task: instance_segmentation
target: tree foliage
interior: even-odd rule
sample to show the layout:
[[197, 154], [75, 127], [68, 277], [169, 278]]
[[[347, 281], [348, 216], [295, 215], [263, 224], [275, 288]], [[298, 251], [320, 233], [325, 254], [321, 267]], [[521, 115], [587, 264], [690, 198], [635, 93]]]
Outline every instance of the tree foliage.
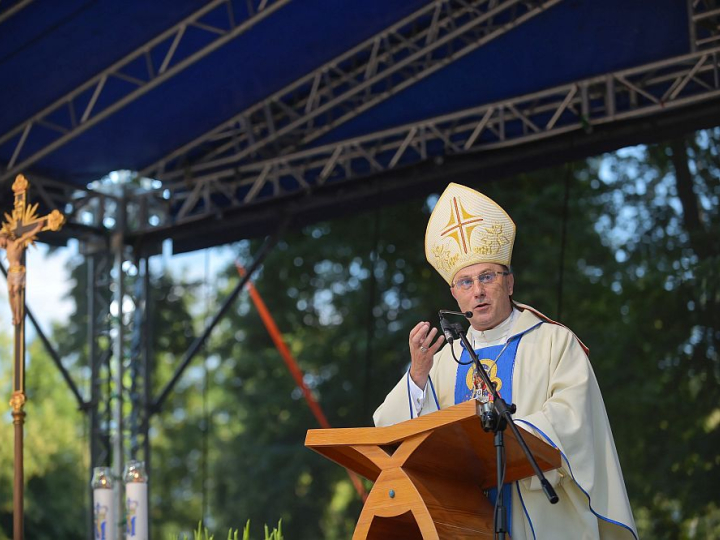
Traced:
[[[720, 408], [718, 231], [720, 187], [720, 129], [653, 146], [632, 148], [565, 166], [496, 181], [470, 184], [505, 207], [519, 228], [512, 261], [516, 277], [515, 298], [570, 326], [591, 349], [591, 360], [604, 396], [641, 538], [702, 538], [720, 535], [720, 517], [714, 486], [719, 482]], [[253, 523], [274, 523], [282, 519], [288, 539], [349, 538], [362, 504], [344, 470], [304, 447], [305, 431], [318, 426], [249, 299], [242, 293], [152, 422], [151, 519], [157, 536], [188, 534], [200, 516], [213, 531], [236, 528], [250, 517]], [[455, 307], [447, 285], [424, 260], [424, 229], [436, 197], [420, 198], [409, 195], [404, 203], [286, 232], [253, 280], [333, 427], [370, 426], [372, 412], [408, 367], [408, 331], [421, 319], [437, 324], [437, 309]], [[167, 383], [194, 336], [200, 334], [211, 308], [197, 308], [202, 291], [185, 277], [168, 273], [153, 277], [154, 395]], [[77, 311], [54, 336], [80, 378], [86, 361], [85, 279], [80, 269], [74, 274]], [[36, 469], [45, 489], [83, 492], [87, 478], [76, 472], [80, 488], [63, 487], [49, 465], [78, 457], [79, 447], [59, 433], [50, 438], [62, 441]], [[217, 280], [216, 307], [241, 280], [232, 262]], [[61, 406], [47, 411], [49, 434], [80, 421]], [[234, 247], [239, 261], [248, 267], [261, 242], [242, 242]], [[0, 483], [0, 514], [7, 517], [7, 495]]]
[[[25, 537], [42, 540], [82, 538], [88, 526], [86, 509], [89, 505], [88, 484], [84, 483], [89, 463], [86, 449], [87, 437], [82, 415], [77, 409], [77, 404], [41, 344], [37, 340], [29, 348], [27, 370], [27, 395], [24, 446], [25, 504], [24, 512]], [[0, 540], [13, 538], [13, 455], [14, 427], [9, 412], [0, 416]], [[9, 397], [11, 390], [11, 362], [2, 362], [0, 392]], [[2, 358], [12, 359], [11, 340], [3, 339]]]
[[[421, 319], [437, 324], [437, 309], [455, 307], [446, 283], [429, 267], [424, 256], [423, 234], [434, 197], [427, 201], [418, 198], [405, 204], [310, 227], [287, 235], [266, 261], [257, 280], [257, 287], [277, 319], [278, 323], [333, 425], [344, 427], [370, 425], [372, 412], [408, 366], [408, 331]], [[245, 299], [229, 317], [212, 349], [231, 370], [233, 391], [216, 411], [242, 431], [222, 444], [214, 475], [217, 518], [227, 520], [234, 514], [258, 516], [262, 521], [276, 519], [278, 510], [297, 538], [348, 538], [359, 510], [359, 498], [353, 494], [343, 470], [302, 448], [305, 430], [317, 427], [252, 306]], [[610, 248], [602, 244], [592, 214], [581, 207], [594, 195], [588, 170], [579, 164], [477, 187], [509, 209], [520, 230], [515, 252], [516, 300], [532, 304], [551, 315], [563, 310], [563, 318], [589, 335], [597, 316], [613, 318], [606, 310], [620, 307], [616, 297], [588, 269], [615, 262]], [[613, 386], [622, 376], [609, 371], [602, 382]], [[249, 494], [247, 486], [263, 486]], [[571, 231], [563, 242], [563, 228]], [[556, 219], [567, 212], [567, 222]], [[566, 211], [566, 191], [571, 197]]]
[[612, 274], [604, 274], [605, 285], [616, 292], [621, 305], [608, 353], [616, 368], [632, 379], [631, 394], [614, 395], [609, 407], [619, 421], [614, 424], [626, 465], [626, 479], [642, 526], [655, 538], [716, 537], [720, 521], [714, 487], [720, 479], [720, 462], [717, 451], [720, 440], [718, 399], [720, 384], [719, 340], [720, 268], [718, 200], [720, 196], [720, 130], [715, 129], [659, 145], [620, 152], [606, 159], [614, 178], [601, 197], [603, 211], [596, 226], [615, 254], [617, 264]]

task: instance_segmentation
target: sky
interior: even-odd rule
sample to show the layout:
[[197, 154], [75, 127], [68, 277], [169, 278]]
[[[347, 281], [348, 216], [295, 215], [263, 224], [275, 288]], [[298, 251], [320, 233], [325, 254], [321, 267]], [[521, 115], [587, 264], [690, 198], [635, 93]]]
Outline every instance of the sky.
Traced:
[[[69, 281], [68, 261], [78, 255], [78, 241], [71, 240], [66, 247], [56, 248], [52, 253], [47, 245], [38, 243], [27, 249], [27, 272], [26, 305], [38, 322], [43, 332], [50, 337], [53, 323], [63, 321], [72, 313], [75, 304], [67, 296], [71, 285]], [[171, 245], [164, 245], [162, 254], [151, 259], [151, 270], [154, 274], [160, 271], [169, 271], [176, 275], [182, 276], [184, 281], [206, 282], [210, 284], [215, 283], [215, 276], [233, 260], [235, 250], [230, 246], [202, 250], [180, 255], [173, 255]], [[0, 331], [12, 331], [10, 312], [6, 287], [0, 287]], [[131, 174], [127, 171], [115, 171], [98, 182], [112, 186], [126, 181]], [[33, 339], [36, 334], [29, 320], [26, 324], [28, 340]], [[601, 170], [601, 179], [608, 181], [609, 172], [606, 168]], [[0, 251], [0, 259], [7, 269], [7, 262], [4, 253]]]
[[[52, 321], [61, 321], [69, 315], [74, 306], [72, 301], [64, 298], [69, 288], [69, 273], [66, 268], [66, 264], [70, 256], [77, 253], [77, 245], [76, 241], [69, 248], [60, 248], [50, 255], [48, 246], [44, 244], [37, 244], [28, 248], [26, 254], [27, 281], [26, 286], [26, 304], [38, 321], [44, 333], [48, 334], [51, 328]], [[0, 289], [0, 328], [5, 332], [12, 333], [11, 317], [6, 286]], [[6, 269], [8, 264], [4, 252], [0, 252], [0, 259]], [[35, 333], [28, 320], [26, 324], [29, 338]]]
[[[38, 243], [27, 248], [27, 271], [26, 304], [29, 310], [38, 322], [43, 333], [52, 341], [52, 330], [54, 322], [60, 324], [70, 316], [75, 308], [74, 303], [68, 296], [71, 286], [68, 265], [69, 261], [78, 256], [79, 243], [72, 239], [66, 247], [51, 249], [45, 244]], [[210, 299], [217, 283], [217, 276], [232, 262], [236, 252], [236, 246], [225, 246], [192, 252], [180, 255], [172, 255], [172, 245], [168, 242], [164, 246], [161, 254], [151, 259], [151, 271], [155, 276], [160, 272], [169, 272], [176, 276], [180, 276], [185, 283], [207, 284], [205, 291], [212, 292], [205, 297]], [[0, 332], [12, 335], [11, 317], [6, 286], [0, 286]], [[605, 182], [611, 182], [613, 176], [605, 162], [600, 171], [600, 179]], [[217, 306], [206, 304], [195, 306], [197, 314], [204, 312], [212, 316]], [[29, 319], [26, 326], [28, 344], [37, 337], [37, 333]], [[7, 269], [7, 261], [4, 252], [0, 249], [0, 260]], [[109, 176], [108, 181], [118, 181]]]
[[[67, 319], [74, 309], [74, 302], [67, 297], [71, 286], [68, 263], [72, 258], [78, 256], [78, 242], [72, 239], [66, 247], [57, 248], [52, 252], [47, 245], [38, 243], [27, 249], [27, 273], [26, 304], [29, 310], [35, 317], [46, 336], [51, 336], [53, 324]], [[163, 247], [163, 253], [151, 259], [151, 269], [153, 273], [168, 271], [183, 278], [187, 282], [205, 282], [212, 286], [218, 273], [222, 271], [233, 259], [235, 251], [232, 245], [196, 251], [180, 255], [172, 255], [172, 246], [168, 244]], [[0, 286], [0, 330], [10, 333], [12, 329], [9, 304], [7, 298], [7, 289]], [[27, 320], [26, 325], [28, 340], [32, 340], [37, 335], [31, 323]], [[610, 175], [608, 168], [601, 168], [601, 178], [607, 182]], [[4, 252], [0, 251], [0, 259], [7, 269], [7, 261]], [[108, 181], [118, 181], [110, 175]]]
[[[68, 264], [71, 259], [78, 256], [78, 241], [70, 241], [67, 247], [56, 248], [52, 252], [47, 245], [40, 243], [30, 246], [26, 252], [27, 281], [26, 286], [26, 304], [28, 311], [32, 313], [46, 336], [51, 336], [53, 323], [62, 323], [75, 309], [74, 303], [68, 296], [71, 286]], [[230, 246], [203, 250], [174, 256], [170, 249], [164, 249], [163, 254], [151, 259], [151, 272], [169, 271], [176, 275], [182, 275], [184, 280], [200, 282], [205, 281], [214, 283], [216, 275], [224, 269], [233, 259], [233, 250]], [[6, 286], [1, 286], [0, 291], [0, 332], [12, 333], [11, 316]], [[31, 322], [27, 319], [26, 326], [28, 342], [37, 336]], [[0, 260], [7, 269], [7, 261], [4, 252], [0, 251]]]

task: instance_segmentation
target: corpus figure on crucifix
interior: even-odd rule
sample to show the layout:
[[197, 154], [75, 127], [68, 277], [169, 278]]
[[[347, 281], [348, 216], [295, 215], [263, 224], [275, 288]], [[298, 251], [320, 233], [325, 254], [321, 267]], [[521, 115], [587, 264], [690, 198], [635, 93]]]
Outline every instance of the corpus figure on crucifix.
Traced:
[[12, 322], [14, 326], [19, 326], [24, 314], [24, 291], [26, 279], [26, 271], [24, 263], [24, 253], [27, 246], [33, 242], [38, 232], [46, 230], [58, 231], [65, 219], [59, 211], [54, 210], [46, 216], [41, 217], [37, 215], [38, 205], [27, 205], [26, 200], [29, 184], [23, 175], [18, 175], [12, 187], [15, 196], [14, 207], [11, 215], [5, 214], [6, 221], [0, 231], [0, 248], [5, 249], [9, 265], [7, 278], [9, 297], [12, 310]]
[[8, 271], [7, 282], [10, 302], [12, 311], [12, 325], [17, 326], [20, 322], [23, 310], [22, 307], [22, 290], [24, 289], [26, 281], [26, 270], [22, 260], [26, 246], [33, 241], [34, 237], [43, 227], [43, 223], [39, 222], [31, 229], [22, 234], [18, 239], [4, 233], [0, 233], [0, 248], [5, 249], [8, 261]]
[[27, 192], [30, 185], [23, 175], [18, 175], [12, 187], [14, 195], [14, 205], [12, 214], [5, 214], [5, 219], [0, 230], [0, 248], [6, 250], [9, 267], [7, 273], [7, 278], [14, 330], [14, 357], [13, 390], [10, 402], [15, 431], [14, 460], [13, 515], [13, 540], [24, 540], [24, 502], [23, 429], [25, 414], [23, 408], [26, 401], [25, 390], [25, 338], [24, 325], [25, 311], [24, 307], [26, 270], [25, 265], [25, 250], [29, 244], [33, 242], [37, 233], [41, 231], [58, 231], [66, 219], [57, 209], [44, 216], [37, 215], [38, 204], [27, 205]]

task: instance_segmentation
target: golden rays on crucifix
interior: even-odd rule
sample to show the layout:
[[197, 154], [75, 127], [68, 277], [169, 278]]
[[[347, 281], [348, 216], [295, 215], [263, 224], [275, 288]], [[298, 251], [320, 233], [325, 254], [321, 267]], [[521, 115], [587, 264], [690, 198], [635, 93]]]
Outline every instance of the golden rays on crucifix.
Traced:
[[[23, 175], [18, 175], [12, 187], [15, 197], [15, 203], [12, 214], [4, 213], [5, 221], [2, 225], [0, 233], [11, 239], [17, 238], [22, 229], [37, 223], [42, 222], [42, 231], [58, 231], [62, 226], [65, 220], [64, 216], [57, 210], [53, 210], [46, 216], [42, 217], [38, 215], [39, 203], [26, 205], [26, 195], [29, 187], [29, 183]], [[25, 246], [34, 242], [34, 235], [25, 242]]]

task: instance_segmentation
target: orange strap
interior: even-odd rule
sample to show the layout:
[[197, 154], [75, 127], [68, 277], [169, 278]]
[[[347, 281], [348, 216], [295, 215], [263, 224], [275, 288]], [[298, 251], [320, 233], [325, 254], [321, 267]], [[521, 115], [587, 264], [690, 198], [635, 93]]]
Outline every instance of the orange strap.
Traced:
[[[314, 395], [304, 382], [303, 374], [299, 367], [297, 362], [289, 350], [274, 320], [262, 298], [252, 282], [248, 281], [246, 287], [251, 298], [270, 336], [297, 385], [301, 390], [308, 405], [316, 419], [322, 428], [327, 429], [331, 427]], [[352, 482], [364, 502], [367, 498], [367, 494], [359, 477], [354, 472], [347, 470]], [[245, 269], [236, 261], [236, 267], [241, 277], [245, 275]]]

